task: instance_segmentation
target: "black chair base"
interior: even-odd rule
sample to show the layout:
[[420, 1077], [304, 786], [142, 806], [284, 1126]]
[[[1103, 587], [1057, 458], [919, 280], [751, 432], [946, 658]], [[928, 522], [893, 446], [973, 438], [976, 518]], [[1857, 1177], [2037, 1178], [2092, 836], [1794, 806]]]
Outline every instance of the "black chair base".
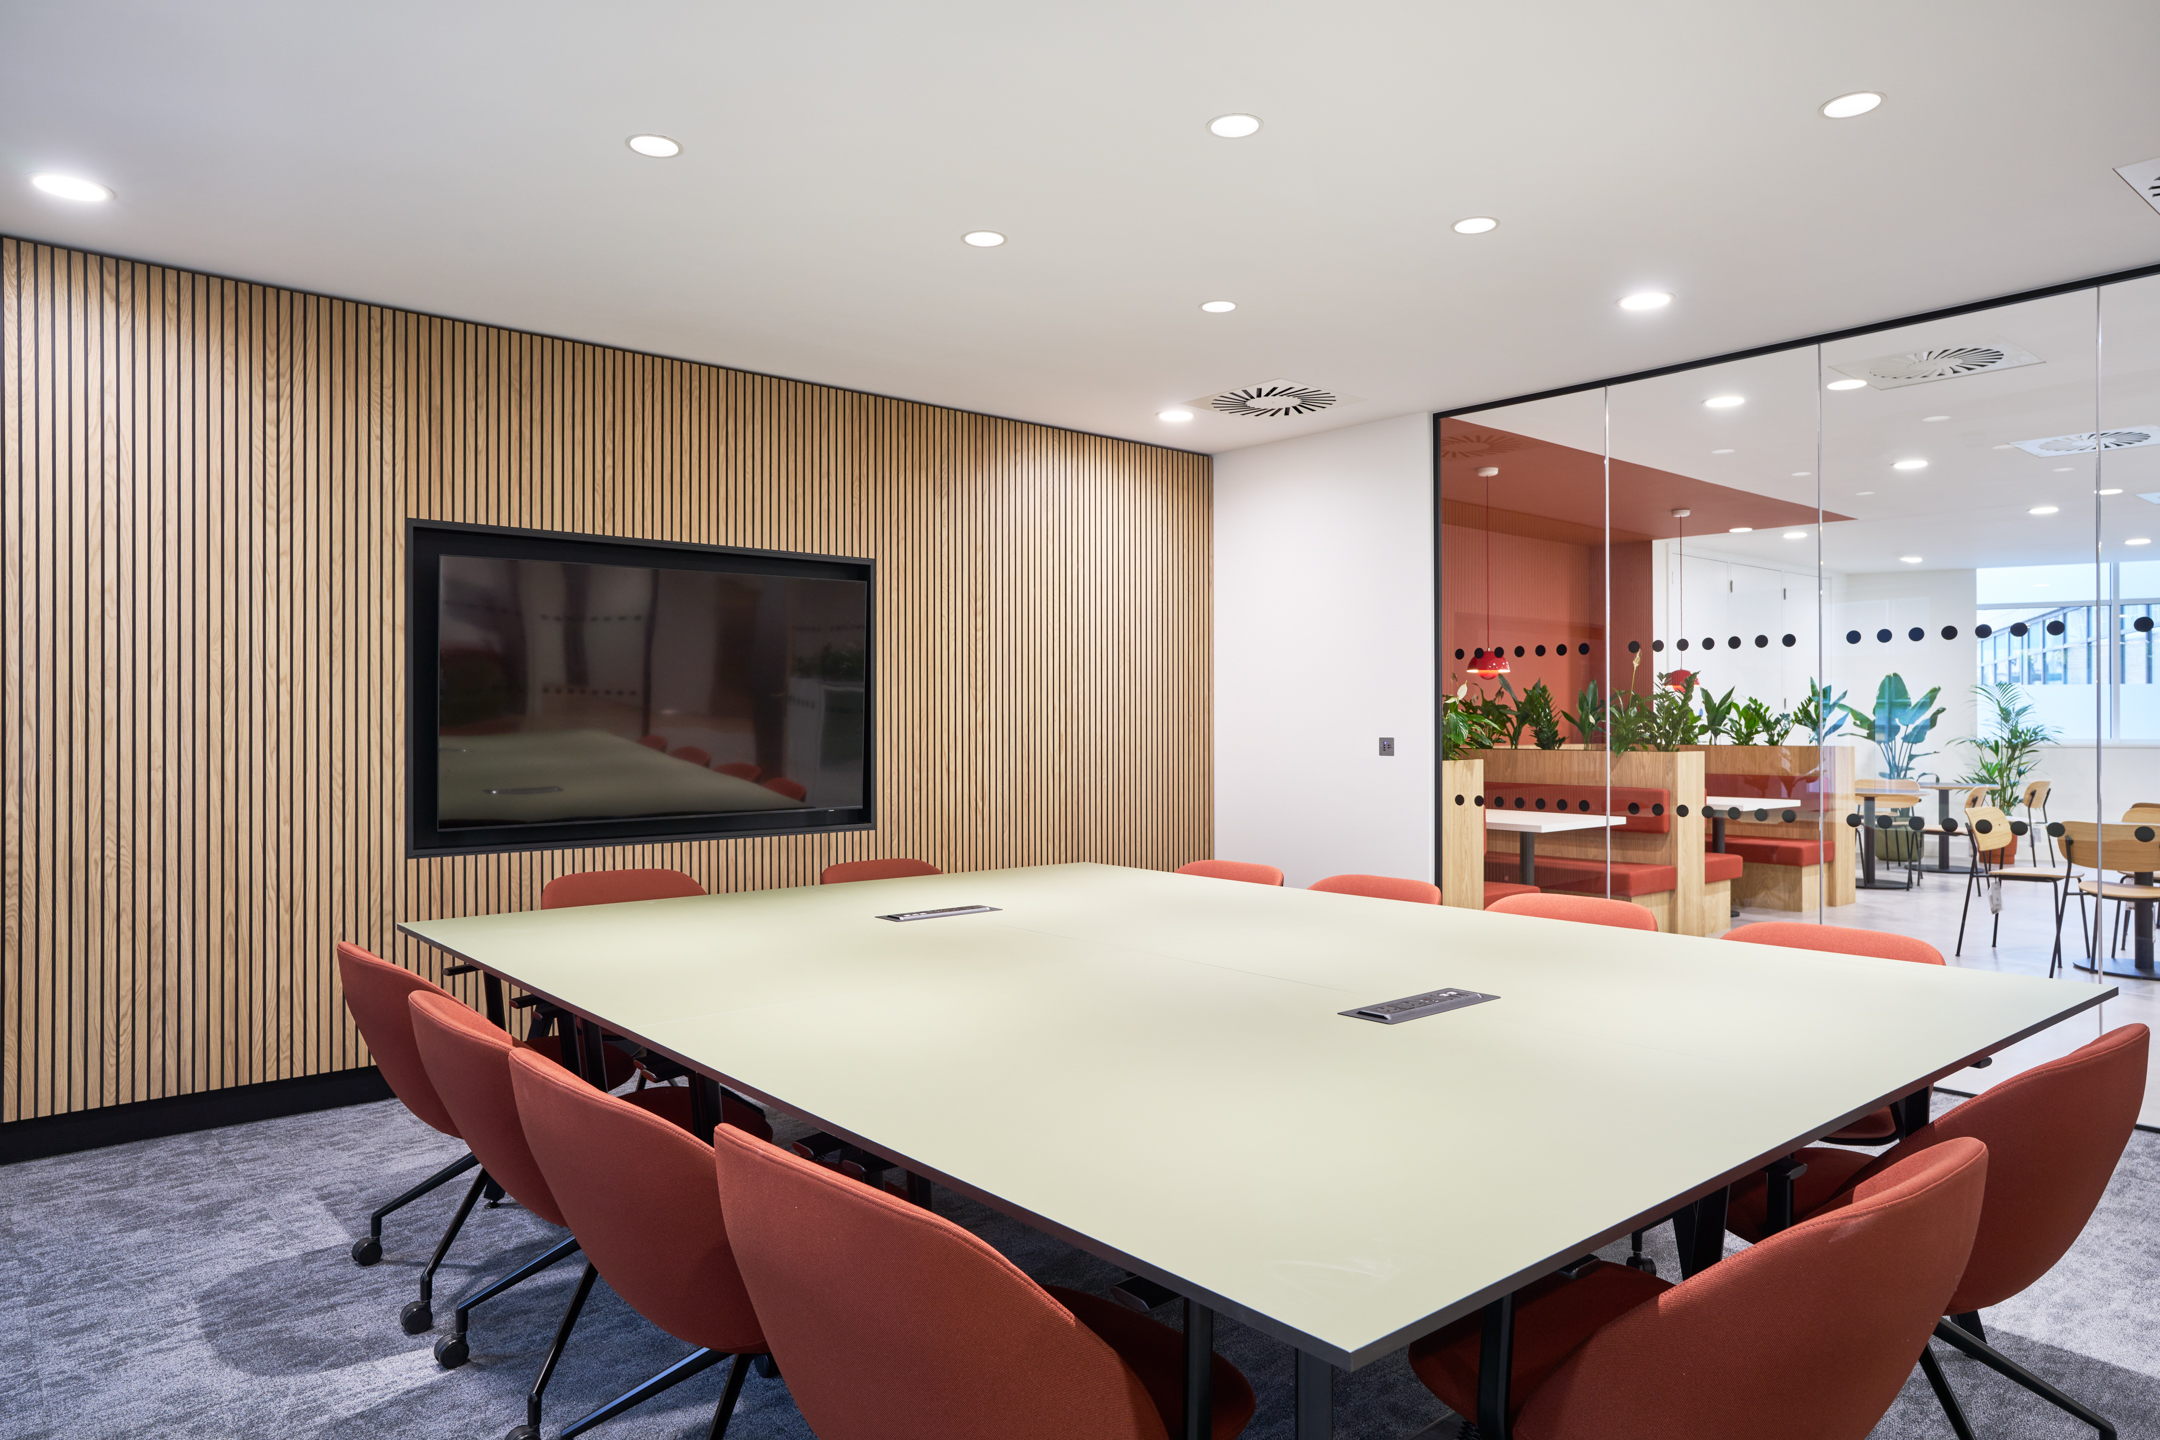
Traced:
[[405, 1334], [418, 1335], [432, 1328], [434, 1323], [431, 1306], [433, 1279], [448, 1251], [484, 1190], [493, 1183], [483, 1169], [478, 1174], [442, 1236], [436, 1249], [420, 1278], [418, 1300], [408, 1303], [401, 1311], [400, 1322]]
[[384, 1220], [387, 1216], [419, 1199], [480, 1162], [469, 1153], [371, 1213], [369, 1220], [369, 1234], [353, 1244], [350, 1254], [354, 1262], [362, 1266], [372, 1266], [382, 1259], [381, 1239]]
[[[1981, 1335], [1977, 1313], [1939, 1320], [1934, 1335], [2061, 1410], [2094, 1427], [2103, 1440], [2118, 1440], [2114, 1425], [1987, 1344]], [[1973, 1432], [1931, 1351], [1922, 1353], [1922, 1366], [1959, 1440], [1973, 1440]]]
[[[557, 1440], [568, 1440], [710, 1368], [729, 1356], [727, 1352], [700, 1349], [655, 1376], [570, 1425], [561, 1432]], [[722, 1440], [754, 1356], [747, 1353], [733, 1355], [729, 1376], [708, 1433], [708, 1440]]]
[[563, 1241], [518, 1269], [461, 1298], [456, 1305], [453, 1333], [437, 1341], [433, 1351], [437, 1362], [447, 1369], [457, 1368], [469, 1358], [468, 1331], [471, 1312], [477, 1306], [554, 1265], [580, 1248], [573, 1237]]

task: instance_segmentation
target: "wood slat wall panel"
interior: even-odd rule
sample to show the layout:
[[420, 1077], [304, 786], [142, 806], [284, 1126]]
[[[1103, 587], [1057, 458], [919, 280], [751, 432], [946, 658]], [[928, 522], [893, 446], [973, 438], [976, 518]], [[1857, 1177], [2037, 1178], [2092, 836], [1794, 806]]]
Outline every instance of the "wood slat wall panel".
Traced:
[[[0, 1122], [350, 1068], [368, 1061], [336, 990], [331, 942], [348, 938], [435, 974], [437, 960], [393, 937], [397, 918], [530, 908], [552, 875], [599, 866], [674, 865], [719, 891], [802, 884], [834, 860], [908, 853], [956, 870], [1082, 859], [1167, 868], [1210, 852], [1209, 463], [1202, 456], [0, 239], [0, 825]], [[407, 861], [402, 853], [402, 527], [407, 516], [874, 557], [879, 561], [878, 832]]]

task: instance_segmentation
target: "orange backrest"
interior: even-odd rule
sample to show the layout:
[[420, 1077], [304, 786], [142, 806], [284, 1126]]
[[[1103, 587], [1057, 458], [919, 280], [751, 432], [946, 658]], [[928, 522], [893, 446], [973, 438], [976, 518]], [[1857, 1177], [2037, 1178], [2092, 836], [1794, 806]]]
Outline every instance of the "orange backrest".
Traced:
[[1495, 782], [1486, 785], [1484, 806], [1488, 809], [1626, 815], [1626, 823], [1611, 828], [1617, 833], [1669, 834], [1673, 823], [1673, 802], [1668, 790], [1638, 787], [1606, 787]]
[[540, 908], [547, 909], [697, 896], [707, 893], [695, 879], [679, 871], [662, 867], [573, 873], [552, 879], [543, 889]]
[[1487, 912], [1531, 916], [1647, 931], [1657, 931], [1656, 919], [1647, 908], [1623, 901], [1589, 896], [1538, 893], [1507, 897], [1486, 905]]
[[418, 1052], [441, 1100], [458, 1124], [460, 1134], [486, 1171], [521, 1206], [555, 1225], [565, 1222], [526, 1141], [512, 1086], [509, 1057], [515, 1045], [509, 1035], [452, 998], [413, 992], [408, 1001]]
[[[509, 1054], [512, 1084], [527, 1141], [568, 1226], [593, 1266], [628, 1305], [660, 1328], [690, 1344], [734, 1352], [757, 1352], [767, 1348], [724, 1225], [710, 1147], [681, 1128], [586, 1083], [559, 1065], [521, 1048]], [[635, 1194], [625, 1192], [625, 1179], [635, 1179]]]
[[796, 781], [784, 776], [774, 776], [758, 782], [765, 788], [793, 800], [800, 801], [804, 800], [807, 794], [806, 787]]
[[746, 762], [729, 762], [714, 765], [710, 768], [717, 772], [753, 782], [757, 781], [762, 773], [757, 765]]
[[1963, 1139], [1885, 1172], [1852, 1206], [1810, 1218], [1735, 1255], [1627, 1312], [1593, 1334], [1525, 1404], [1517, 1433], [1540, 1436], [1594, 1436], [1601, 1440], [1668, 1440], [1675, 1436], [1742, 1436], [1755, 1440], [1864, 1440], [1897, 1397], [1950, 1298], [1973, 1244], [1989, 1173], [1988, 1148]]
[[883, 859], [836, 863], [821, 871], [820, 884], [831, 884], [943, 874], [939, 868], [924, 861], [901, 857]]
[[723, 1126], [713, 1145], [721, 1198], [746, 1283], [803, 1418], [823, 1440], [1165, 1440], [1163, 1424], [1143, 1385], [1113, 1350], [995, 1249], [946, 1219]]
[[407, 997], [416, 992], [434, 995], [458, 1004], [454, 997], [427, 979], [347, 942], [337, 942], [335, 952], [345, 1003], [385, 1080], [410, 1111], [428, 1125], [449, 1136], [460, 1138], [456, 1123], [436, 1091], [417, 1049]]
[[640, 737], [638, 744], [666, 753], [667, 745], [666, 737], [656, 734], [648, 734]]
[[1438, 887], [1427, 882], [1410, 879], [1360, 874], [1344, 874], [1324, 878], [1307, 887], [1314, 891], [1352, 895], [1433, 905], [1442, 904], [1442, 893]]
[[1765, 921], [1737, 926], [1723, 935], [1724, 940], [1865, 956], [1936, 965], [1947, 964], [1937, 948], [1916, 938], [1884, 932], [1799, 922]]
[[709, 766], [711, 758], [709, 752], [698, 746], [683, 746], [667, 752], [674, 758], [700, 766]]
[[1860, 1187], [1889, 1167], [1961, 1137], [1985, 1143], [1991, 1156], [1987, 1195], [1970, 1261], [1945, 1313], [1958, 1314], [1995, 1305], [2019, 1293], [2052, 1268], [2082, 1232], [2115, 1170], [2137, 1121], [2145, 1087], [2150, 1031], [2141, 1023], [2117, 1028], [2069, 1055], [1997, 1083], [1918, 1130], [1855, 1175], [1851, 1184]]
[[1199, 860], [1179, 867], [1174, 873], [1273, 886], [1283, 886], [1285, 874], [1279, 868], [1265, 864], [1216, 860]]

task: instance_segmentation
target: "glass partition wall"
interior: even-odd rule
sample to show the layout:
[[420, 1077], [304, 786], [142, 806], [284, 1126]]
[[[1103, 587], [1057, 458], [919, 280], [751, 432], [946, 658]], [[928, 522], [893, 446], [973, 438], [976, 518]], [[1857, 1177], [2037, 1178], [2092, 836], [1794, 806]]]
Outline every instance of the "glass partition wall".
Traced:
[[[1770, 919], [1915, 935], [1958, 963], [2124, 985], [2123, 1000], [2017, 1048], [2027, 1064], [2085, 1041], [2099, 1026], [2152, 1017], [2160, 820], [2160, 276], [2115, 283], [1438, 420], [1442, 670], [1451, 712], [1440, 808], [1447, 903], [1480, 905], [1515, 886], [1608, 896], [1646, 907], [1664, 930], [1703, 936]], [[1969, 1087], [2023, 1068], [2014, 1063], [1963, 1077]]]

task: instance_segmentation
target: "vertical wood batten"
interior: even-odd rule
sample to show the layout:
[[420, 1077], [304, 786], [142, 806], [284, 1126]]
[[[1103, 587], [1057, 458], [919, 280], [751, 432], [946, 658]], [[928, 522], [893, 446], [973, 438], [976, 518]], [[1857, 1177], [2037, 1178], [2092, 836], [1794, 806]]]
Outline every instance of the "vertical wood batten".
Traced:
[[[0, 764], [0, 1122], [348, 1068], [368, 1057], [336, 990], [331, 942], [346, 938], [435, 974], [440, 961], [394, 935], [396, 919], [531, 907], [548, 877], [575, 869], [647, 864], [682, 868], [716, 891], [809, 884], [833, 860], [913, 853], [954, 871], [1083, 858], [1167, 868], [1210, 850], [1208, 462], [1180, 452], [0, 239]], [[403, 525], [408, 516], [876, 558], [878, 832], [416, 860], [403, 858]]]

